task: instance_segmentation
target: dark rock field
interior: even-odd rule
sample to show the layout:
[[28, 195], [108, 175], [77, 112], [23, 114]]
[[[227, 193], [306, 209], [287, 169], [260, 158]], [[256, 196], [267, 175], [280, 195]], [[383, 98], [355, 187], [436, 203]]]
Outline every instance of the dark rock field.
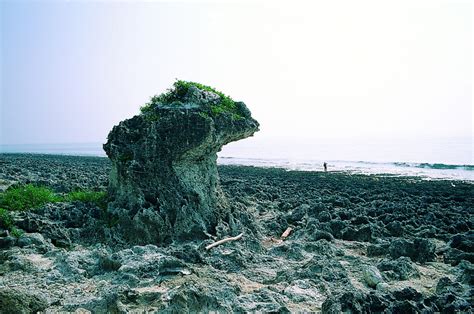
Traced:
[[[89, 313], [220, 312], [427, 313], [473, 313], [474, 237], [473, 225], [474, 185], [457, 181], [429, 181], [411, 177], [378, 176], [331, 172], [304, 172], [236, 166], [218, 166], [222, 189], [228, 201], [227, 208], [237, 220], [216, 227], [203, 240], [202, 236], [166, 243], [130, 244], [117, 233], [116, 218], [109, 211], [87, 202], [61, 202], [48, 204], [32, 210], [13, 213], [15, 225], [25, 232], [18, 238], [0, 229], [0, 313]], [[0, 192], [14, 185], [30, 183], [49, 187], [59, 194], [77, 190], [106, 191], [111, 164], [107, 158], [16, 154], [0, 154]], [[206, 246], [220, 239], [236, 235], [243, 232], [243, 238], [206, 250]], [[286, 230], [291, 230], [287, 237], [281, 237]]]

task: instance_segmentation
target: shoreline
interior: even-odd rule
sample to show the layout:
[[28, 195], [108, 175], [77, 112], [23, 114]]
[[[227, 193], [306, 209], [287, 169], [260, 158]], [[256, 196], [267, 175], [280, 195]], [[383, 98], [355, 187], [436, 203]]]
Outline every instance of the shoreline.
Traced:
[[[372, 176], [384, 178], [398, 178], [410, 180], [437, 181], [445, 181], [460, 182], [470, 184], [474, 184], [474, 179], [456, 178], [431, 177], [426, 175], [406, 174], [402, 174], [386, 172], [365, 172], [358, 170], [351, 169], [343, 170], [329, 170], [326, 172], [322, 170], [312, 169], [294, 169], [282, 166], [274, 165], [269, 166], [232, 163], [224, 163], [226, 164], [219, 163], [219, 157], [218, 159], [218, 167], [251, 167], [261, 169], [279, 169], [287, 172], [320, 173], [327, 173], [352, 176], [357, 175], [368, 176]], [[58, 154], [40, 153], [19, 153], [8, 152], [6, 153], [0, 153], [0, 163], [2, 155], [9, 156], [16, 156], [20, 157], [24, 156], [33, 157], [56, 158], [85, 158], [101, 160], [109, 160], [108, 156], [86, 155]], [[455, 165], [461, 167], [474, 167], [474, 165]], [[225, 157], [222, 159], [235, 159], [232, 157]], [[372, 162], [362, 162], [369, 164], [377, 164]], [[399, 163], [403, 164], [405, 162], [394, 162], [395, 164]]]

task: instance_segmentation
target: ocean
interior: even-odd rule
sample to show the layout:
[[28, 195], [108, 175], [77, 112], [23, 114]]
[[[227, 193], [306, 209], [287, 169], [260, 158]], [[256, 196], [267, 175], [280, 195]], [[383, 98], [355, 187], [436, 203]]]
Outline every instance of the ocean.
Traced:
[[[375, 138], [367, 139], [270, 138], [256, 137], [247, 139], [226, 145], [218, 155], [218, 164], [227, 165], [247, 165], [263, 167], [280, 167], [290, 170], [323, 171], [323, 162], [328, 163], [328, 171], [342, 171], [350, 173], [381, 174], [400, 176], [415, 176], [427, 179], [449, 179], [469, 181], [474, 181], [474, 171], [473, 138], [468, 138], [380, 139]], [[105, 156], [101, 143], [69, 143], [65, 144], [36, 144], [14, 145], [0, 145], [0, 152], [7, 153], [29, 153], [92, 156]]]

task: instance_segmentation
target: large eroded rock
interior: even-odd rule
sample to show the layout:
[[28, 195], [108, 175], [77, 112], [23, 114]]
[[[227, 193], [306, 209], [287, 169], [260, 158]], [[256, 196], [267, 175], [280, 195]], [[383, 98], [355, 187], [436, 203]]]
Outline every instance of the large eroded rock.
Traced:
[[109, 134], [104, 149], [112, 162], [112, 168], [109, 184], [109, 192], [112, 201], [109, 205], [112, 223], [117, 226], [128, 241], [139, 243], [165, 243], [174, 240], [203, 238], [215, 232], [216, 225], [229, 222], [232, 218], [220, 188], [216, 163], [217, 153], [224, 144], [251, 136], [258, 130], [259, 124], [252, 117], [244, 103], [232, 101], [228, 98], [200, 85], [178, 81], [170, 91], [152, 99], [151, 103], [144, 107], [141, 114], [120, 122]]

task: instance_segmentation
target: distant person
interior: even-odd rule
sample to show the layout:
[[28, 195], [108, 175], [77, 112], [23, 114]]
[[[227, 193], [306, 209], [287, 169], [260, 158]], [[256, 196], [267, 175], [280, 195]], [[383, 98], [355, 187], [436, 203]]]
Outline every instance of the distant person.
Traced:
[[327, 163], [325, 162], [323, 163], [324, 171], [327, 172]]

